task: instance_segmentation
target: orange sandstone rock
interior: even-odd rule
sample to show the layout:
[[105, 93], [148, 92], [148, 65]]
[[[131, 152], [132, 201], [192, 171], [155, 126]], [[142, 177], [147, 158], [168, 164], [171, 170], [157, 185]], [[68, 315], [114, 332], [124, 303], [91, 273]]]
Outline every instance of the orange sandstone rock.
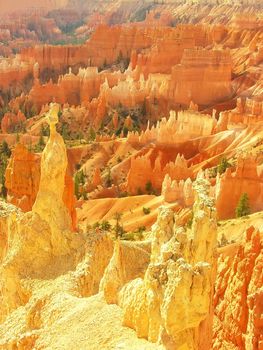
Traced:
[[262, 325], [263, 301], [263, 295], [262, 291], [263, 279], [263, 234], [252, 226], [246, 230], [246, 236], [244, 241], [234, 245], [228, 246], [219, 250], [220, 254], [218, 262], [218, 274], [216, 282], [214, 304], [215, 302], [215, 314], [214, 335], [213, 350], [219, 350], [225, 348], [238, 349], [242, 350], [249, 349], [254, 350], [261, 349], [263, 345]]
[[192, 49], [185, 49], [180, 64], [174, 66], [172, 70], [169, 98], [174, 100], [177, 103], [188, 105], [192, 101], [200, 105], [208, 105], [231, 97], [232, 93], [231, 82], [231, 72], [232, 70], [230, 52], [226, 50], [211, 50], [196, 48]]
[[1, 122], [1, 128], [3, 133], [14, 132], [17, 130], [21, 129], [21, 128], [26, 120], [26, 118], [24, 114], [20, 111], [19, 110], [16, 116], [14, 113], [6, 112]]
[[117, 111], [115, 111], [112, 119], [113, 126], [115, 130], [119, 127], [118, 126], [119, 120]]
[[[157, 222], [153, 225], [150, 263], [143, 278], [138, 277], [130, 281], [125, 269], [126, 262], [121, 253], [118, 240], [116, 244], [113, 256], [106, 270], [101, 286], [108, 303], [118, 303], [123, 309], [123, 325], [133, 328], [139, 337], [147, 338], [151, 342], [159, 342], [166, 347], [176, 349], [198, 349], [207, 350], [211, 348], [212, 340], [212, 311], [213, 289], [216, 267], [215, 261], [216, 257], [215, 252], [217, 229], [213, 200], [208, 197], [209, 183], [203, 179], [198, 179], [195, 184], [195, 189], [198, 193], [194, 207], [194, 217], [191, 232], [187, 232], [178, 222], [177, 217], [172, 211], [165, 207], [160, 208]], [[133, 269], [141, 268], [139, 259], [133, 253]], [[114, 275], [113, 281], [109, 278]]]
[[164, 196], [164, 200], [169, 203], [177, 201], [178, 202], [183, 206], [185, 207], [189, 207], [193, 206], [194, 202], [194, 192], [191, 179], [189, 178], [186, 180], [181, 180], [177, 182], [176, 180], [172, 180], [170, 176], [167, 174], [164, 179], [162, 186], [162, 195]]
[[182, 142], [199, 137], [206, 136], [212, 134], [213, 130], [217, 123], [215, 117], [205, 114], [198, 113], [197, 111], [187, 110], [189, 111], [180, 111], [177, 113], [173, 111], [170, 111], [170, 115], [168, 119], [163, 118], [154, 126], [150, 127], [148, 123], [147, 129], [140, 134], [140, 135], [136, 132], [128, 132], [128, 142], [138, 144], [145, 144], [153, 142], [159, 145], [175, 145]]
[[[192, 170], [188, 166], [186, 161], [184, 157], [178, 154], [174, 162], [165, 162], [162, 160], [162, 156], [161, 152], [156, 155], [153, 149], [150, 149], [145, 155], [137, 156], [131, 158], [130, 170], [128, 174], [127, 181], [127, 188], [129, 193], [136, 194], [141, 191], [143, 192], [147, 191], [156, 190], [158, 193], [161, 189], [163, 180], [168, 173], [172, 180], [182, 180], [192, 176]], [[146, 188], [149, 183], [152, 188]]]
[[18, 84], [22, 82], [27, 78], [32, 75], [33, 68], [33, 64], [32, 63], [27, 61], [28, 60], [23, 61], [17, 57], [15, 58], [0, 58], [0, 86], [1, 90], [7, 90], [11, 85]]
[[102, 185], [101, 171], [100, 170], [97, 166], [96, 168], [93, 175], [92, 184], [91, 184], [93, 189], [94, 189], [100, 185]]
[[225, 111], [221, 112], [219, 118], [218, 123], [216, 127], [217, 132], [229, 129], [245, 128], [249, 125], [252, 125], [261, 121], [263, 117], [263, 104], [262, 102], [250, 99], [245, 99], [237, 98], [237, 104], [235, 109], [229, 111]]
[[[31, 153], [26, 147], [18, 143], [13, 152], [6, 170], [5, 179], [6, 177], [6, 185], [8, 192], [7, 200], [11, 203], [22, 209], [25, 212], [30, 211], [35, 202], [39, 187], [40, 177], [40, 168], [41, 156], [38, 154]], [[72, 178], [68, 170], [65, 177], [65, 187], [63, 197], [64, 202], [68, 209], [72, 219], [72, 224], [75, 229], [76, 226], [76, 214], [75, 205], [74, 186]]]
[[263, 192], [263, 178], [261, 169], [257, 165], [255, 159], [251, 158], [239, 158], [237, 164], [236, 172], [232, 173], [229, 167], [222, 176], [217, 178], [216, 193], [216, 204], [218, 219], [224, 219], [233, 218], [235, 215], [235, 210], [242, 194], [247, 193], [248, 195], [251, 212], [263, 210], [262, 198]]

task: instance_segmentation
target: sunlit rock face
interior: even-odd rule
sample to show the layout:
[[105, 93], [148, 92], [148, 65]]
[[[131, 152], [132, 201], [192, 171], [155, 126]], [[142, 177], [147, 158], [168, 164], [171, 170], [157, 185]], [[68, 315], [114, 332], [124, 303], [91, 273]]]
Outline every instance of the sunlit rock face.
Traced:
[[[74, 251], [81, 241], [81, 237], [76, 235], [72, 231], [72, 226], [70, 214], [63, 200], [63, 195], [65, 183], [65, 176], [67, 165], [66, 147], [62, 138], [57, 132], [55, 127], [57, 121], [58, 105], [51, 105], [48, 120], [50, 127], [50, 137], [42, 156], [41, 161], [41, 174], [39, 184], [39, 190], [32, 211], [24, 214], [11, 205], [5, 205], [1, 210], [1, 233], [5, 239], [1, 247], [1, 251], [2, 263], [0, 272], [1, 286], [1, 317], [4, 318], [10, 313], [10, 311], [27, 302], [29, 296], [22, 285], [23, 278], [28, 277], [38, 277], [48, 274], [54, 273], [54, 260], [60, 261], [56, 268], [67, 268], [75, 258], [73, 253], [71, 258], [69, 254]], [[68, 262], [63, 263], [65, 258]]]
[[244, 238], [239, 242], [223, 248], [219, 250], [218, 269], [218, 274], [216, 282], [214, 304], [215, 302], [215, 313], [214, 332], [213, 349], [218, 350], [226, 346], [232, 349], [240, 349], [244, 350], [249, 349], [253, 350], [260, 349], [263, 343], [262, 334], [263, 290], [262, 292], [263, 276], [262, 272], [263, 262], [263, 232], [250, 225], [246, 230]]
[[6, 170], [5, 177], [6, 178], [5, 185], [8, 191], [8, 195], [7, 200], [11, 203], [22, 209], [24, 211], [30, 211], [32, 207], [35, 200], [39, 185], [40, 175], [40, 157], [36, 154], [29, 152], [27, 148], [21, 144], [18, 144], [13, 151], [12, 155]]
[[[47, 117], [47, 120], [50, 126], [50, 137], [42, 154], [41, 161], [41, 174], [38, 194], [32, 209], [33, 213], [36, 213], [47, 222], [49, 222], [52, 231], [52, 237], [51, 238], [52, 244], [59, 246], [60, 244], [59, 240], [63, 231], [71, 229], [71, 226], [69, 213], [66, 208], [63, 201], [63, 196], [65, 179], [65, 175], [67, 167], [67, 157], [66, 148], [62, 136], [56, 132], [56, 125], [58, 121], [57, 115], [59, 111], [59, 105], [53, 105]], [[63, 242], [61, 242], [63, 247]]]
[[[35, 202], [39, 188], [41, 172], [41, 155], [30, 152], [27, 147], [19, 143], [14, 149], [5, 173], [5, 185], [7, 189], [7, 201], [22, 209], [22, 211], [27, 212], [31, 210]], [[65, 176], [65, 180], [63, 194], [63, 200], [70, 214], [73, 228], [76, 228], [76, 216], [74, 188], [72, 177], [67, 169]]]
[[[194, 185], [196, 196], [194, 207], [192, 229], [187, 231], [184, 227], [178, 225], [177, 218], [172, 211], [164, 207], [160, 208], [158, 219], [152, 230], [152, 242], [150, 262], [143, 278], [139, 277], [125, 284], [122, 276], [125, 265], [124, 256], [121, 259], [119, 243], [116, 243], [115, 253], [108, 268], [115, 275], [114, 284], [110, 283], [109, 278], [105, 278], [103, 286], [106, 299], [110, 302], [116, 302], [123, 308], [124, 314], [123, 324], [136, 330], [138, 337], [144, 337], [153, 342], [159, 341], [169, 347], [179, 349], [210, 349], [211, 345], [213, 308], [212, 301], [216, 270], [216, 258], [215, 249], [217, 233], [214, 204], [212, 199], [208, 197], [209, 189], [209, 183], [203, 179], [198, 179]], [[138, 262], [135, 258], [134, 263], [136, 267]]]
[[221, 112], [216, 128], [217, 132], [225, 130], [229, 130], [237, 128], [243, 129], [250, 125], [253, 125], [261, 121], [263, 116], [263, 104], [262, 102], [250, 99], [244, 99], [238, 98], [236, 108], [232, 110]]
[[128, 191], [133, 194], [136, 194], [141, 191], [145, 191], [145, 188], [147, 188], [147, 184], [151, 183], [154, 190], [161, 191], [162, 183], [167, 173], [173, 180], [183, 180], [188, 178], [192, 176], [192, 171], [190, 167], [188, 167], [187, 163], [184, 157], [178, 154], [174, 162], [167, 162], [166, 164], [162, 164], [162, 158], [159, 154], [154, 160], [152, 156], [153, 153], [151, 149], [144, 155], [138, 156], [131, 159], [131, 164], [130, 169], [128, 174], [127, 183]]
[[263, 183], [263, 176], [261, 168], [257, 166], [256, 160], [251, 157], [246, 158], [238, 157], [236, 171], [232, 173], [229, 168], [222, 176], [217, 178], [216, 193], [216, 204], [218, 216], [219, 219], [228, 219], [235, 216], [235, 212], [242, 194], [247, 193], [249, 200], [249, 204], [251, 212], [259, 211], [263, 209], [262, 203]]
[[[0, 200], [0, 349], [115, 350], [263, 350], [262, 325], [263, 303], [262, 213], [263, 207], [263, 83], [262, 66], [263, 58], [262, 7], [257, 0], [236, 1], [210, 0], [180, 1], [124, 0], [24, 0], [0, 1], [0, 142], [6, 141], [13, 153], [3, 174], [9, 152], [5, 143], [0, 148], [0, 189], [7, 192], [7, 200]], [[251, 215], [234, 219], [240, 197], [244, 192], [248, 195]], [[30, 151], [40, 140], [40, 134], [47, 143], [42, 155]], [[229, 167], [221, 172], [226, 157]], [[115, 218], [121, 216], [119, 228]]]
[[193, 184], [190, 178], [184, 181], [185, 180], [175, 181], [177, 180], [172, 180], [170, 176], [167, 174], [164, 179], [162, 186], [162, 192], [161, 192], [166, 202], [170, 203], [173, 202], [177, 201], [182, 205], [185, 207], [191, 207], [194, 203], [194, 195]]
[[231, 85], [231, 59], [229, 51], [217, 50], [208, 50], [196, 48], [185, 50], [180, 64], [173, 67], [171, 76], [170, 97], [174, 99], [179, 103], [188, 105], [192, 100], [199, 105], [207, 105], [217, 101], [220, 101], [231, 97], [232, 92]]

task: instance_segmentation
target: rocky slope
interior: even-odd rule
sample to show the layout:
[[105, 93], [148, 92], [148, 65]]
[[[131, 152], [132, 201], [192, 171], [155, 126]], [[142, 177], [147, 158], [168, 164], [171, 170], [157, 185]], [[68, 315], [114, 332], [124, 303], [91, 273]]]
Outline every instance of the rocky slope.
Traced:
[[[105, 349], [121, 348], [126, 349], [181, 349], [211, 349], [212, 319], [215, 313], [213, 349], [221, 349], [225, 346], [235, 349], [259, 349], [262, 341], [261, 336], [260, 314], [262, 310], [260, 289], [262, 285], [262, 259], [261, 254], [262, 246], [261, 218], [251, 217], [247, 223], [243, 223], [244, 240], [220, 249], [218, 258], [215, 250], [217, 225], [213, 200], [208, 197], [209, 182], [201, 177], [196, 182], [194, 186], [197, 196], [195, 203], [192, 226], [186, 226], [189, 214], [185, 217], [182, 212], [176, 214], [170, 209], [161, 206], [156, 224], [152, 228], [148, 240], [140, 242], [113, 241], [107, 233], [99, 232], [89, 234], [75, 233], [70, 230], [70, 217], [62, 200], [66, 167], [66, 154], [63, 141], [55, 130], [57, 107], [53, 106], [48, 116], [52, 134], [42, 156], [40, 187], [32, 212], [24, 214], [11, 205], [1, 203], [1, 282], [1, 344], [2, 349], [13, 347], [23, 349], [39, 348], [74, 349], [95, 349], [101, 343]], [[127, 327], [134, 328], [139, 338]], [[76, 332], [72, 333], [72, 326], [76, 327]], [[159, 340], [163, 345], [154, 344]], [[63, 328], [63, 341], [60, 336]], [[219, 235], [223, 230], [219, 227]]]
[[112, 1], [42, 2], [34, 8], [26, 8], [26, 1], [19, 3], [23, 10], [0, 12], [0, 57], [0, 197], [0, 287], [0, 349], [102, 349], [257, 350], [263, 347], [262, 331], [262, 263], [263, 85], [262, 6], [254, 1], [227, 3], [223, 1]]

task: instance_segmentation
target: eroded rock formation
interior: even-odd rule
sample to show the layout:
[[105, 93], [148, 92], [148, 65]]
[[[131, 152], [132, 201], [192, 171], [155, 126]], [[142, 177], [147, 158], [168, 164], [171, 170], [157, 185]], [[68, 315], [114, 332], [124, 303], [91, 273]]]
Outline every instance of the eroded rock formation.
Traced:
[[235, 216], [235, 210], [241, 197], [245, 192], [248, 196], [250, 209], [252, 213], [263, 209], [262, 205], [263, 177], [261, 167], [258, 167], [256, 160], [251, 157], [239, 157], [237, 163], [236, 171], [232, 173], [230, 168], [220, 177], [217, 178], [216, 193], [216, 203], [218, 218], [221, 219], [228, 219]]
[[[44, 121], [49, 120], [51, 135], [42, 156], [29, 152], [24, 146], [16, 145], [5, 175], [9, 204], [0, 201], [0, 348], [25, 350], [34, 349], [122, 349], [217, 350], [257, 350], [262, 348], [262, 213], [234, 220], [235, 209], [242, 194], [247, 192], [251, 212], [262, 210], [263, 86], [262, 6], [254, 0], [227, 3], [221, 0], [187, 2], [173, 1], [91, 1], [69, 0], [69, 7], [53, 11], [48, 11], [66, 2], [38, 0], [33, 8], [4, 15], [0, 10], [0, 54], [8, 58], [0, 58], [0, 90], [1, 142], [6, 141], [11, 149], [19, 139], [24, 145], [33, 146], [39, 141], [39, 136], [49, 134]], [[82, 172], [80, 188], [83, 196], [75, 203], [73, 182], [70, 173]], [[123, 228], [129, 232], [120, 232], [121, 238], [114, 237], [116, 211], [123, 214]], [[232, 166], [215, 178], [224, 156]], [[55, 126], [56, 122], [68, 146], [69, 164], [64, 143]], [[78, 232], [71, 229], [76, 227], [76, 204], [79, 219]], [[83, 44], [67, 45], [68, 37]], [[48, 106], [50, 102], [61, 103], [58, 122], [58, 105]], [[19, 8], [30, 2], [15, 0]], [[219, 258], [215, 254], [217, 229]], [[65, 45], [49, 45], [61, 39]], [[225, 220], [216, 225], [216, 217]], [[1, 153], [0, 168], [4, 168]], [[216, 278], [216, 261], [219, 267]]]
[[32, 207], [35, 200], [39, 185], [40, 175], [40, 157], [36, 154], [29, 152], [27, 148], [19, 143], [13, 151], [12, 156], [6, 170], [5, 177], [5, 185], [8, 191], [8, 196], [7, 200], [11, 203], [22, 209], [24, 211], [30, 211]]
[[217, 131], [221, 131], [234, 128], [245, 128], [249, 125], [252, 125], [262, 121], [263, 113], [263, 104], [262, 102], [250, 99], [244, 99], [243, 101], [240, 97], [237, 101], [237, 107], [233, 110], [221, 112], [216, 129]]
[[162, 186], [162, 194], [166, 202], [173, 202], [178, 201], [182, 206], [187, 207], [192, 207], [192, 206], [194, 202], [194, 194], [193, 185], [191, 180], [189, 177], [186, 181], [182, 180], [177, 182], [176, 180], [172, 180], [170, 176], [167, 174], [164, 179]]
[[19, 60], [21, 59], [15, 58], [9, 58], [11, 59], [5, 58], [1, 58], [0, 61], [0, 84], [1, 90], [7, 90], [8, 87], [13, 84], [19, 84], [32, 75], [33, 66], [30, 62], [24, 61]]
[[41, 161], [41, 176], [39, 186], [39, 191], [34, 205], [32, 211], [25, 214], [11, 210], [14, 214], [8, 213], [5, 219], [7, 222], [3, 228], [7, 229], [4, 253], [2, 257], [2, 262], [0, 274], [1, 284], [1, 314], [3, 319], [13, 309], [23, 304], [28, 300], [29, 296], [22, 285], [22, 280], [28, 276], [39, 276], [42, 274], [54, 273], [52, 265], [57, 258], [62, 264], [60, 268], [65, 268], [69, 266], [73, 263], [75, 258], [68, 255], [80, 245], [81, 237], [73, 234], [70, 214], [63, 201], [63, 197], [65, 176], [67, 165], [67, 159], [66, 150], [63, 139], [56, 131], [55, 126], [57, 122], [58, 105], [53, 105], [49, 113], [48, 120], [51, 130], [50, 138], [43, 153]]
[[167, 173], [174, 180], [183, 180], [188, 178], [192, 176], [192, 171], [190, 167], [188, 167], [187, 162], [184, 157], [178, 154], [174, 162], [170, 161], [163, 161], [162, 156], [158, 152], [156, 158], [154, 158], [154, 153], [151, 148], [145, 155], [133, 157], [131, 160], [131, 164], [127, 179], [127, 188], [129, 193], [136, 194], [141, 191], [145, 192], [150, 192], [154, 190], [158, 191], [162, 190], [161, 189], [163, 181]]
[[[15, 205], [20, 208], [25, 212], [30, 211], [32, 208], [35, 202], [39, 187], [41, 172], [41, 155], [30, 152], [27, 147], [19, 143], [14, 149], [5, 173], [5, 185], [7, 189], [7, 201]], [[63, 200], [70, 214], [72, 222], [72, 227], [76, 228], [76, 217], [74, 187], [73, 181], [68, 168], [65, 175], [65, 183], [63, 193]]]
[[[139, 337], [144, 337], [153, 342], [161, 341], [167, 348], [186, 349], [209, 349], [211, 345], [211, 338], [212, 334], [211, 325], [213, 310], [212, 301], [216, 267], [216, 261], [215, 248], [217, 232], [214, 205], [212, 199], [208, 197], [209, 183], [203, 179], [198, 179], [194, 185], [197, 195], [194, 210], [194, 216], [191, 230], [187, 231], [182, 227], [178, 226], [176, 217], [172, 211], [165, 208], [161, 208], [156, 224], [152, 228], [153, 239], [151, 253], [151, 260], [143, 278], [137, 278], [126, 284], [122, 276], [120, 284], [116, 282], [120, 280], [119, 276], [125, 271], [123, 258], [120, 263], [119, 246], [116, 242], [115, 254], [108, 268], [118, 274], [114, 279], [118, 286], [110, 289], [116, 296], [111, 295], [110, 302], [117, 301], [124, 311], [124, 317], [123, 324], [135, 329]], [[106, 299], [107, 299], [107, 283], [103, 282]], [[120, 289], [121, 283], [125, 286]]]
[[194, 49], [188, 49], [184, 51], [181, 63], [173, 67], [172, 71], [169, 97], [179, 103], [187, 105], [192, 101], [200, 105], [208, 105], [215, 102], [230, 98], [232, 95], [231, 82], [231, 59], [229, 51], [215, 50], [208, 50], [196, 48]]
[[244, 239], [239, 242], [220, 249], [220, 253], [218, 261], [218, 276], [216, 281], [215, 304], [215, 319], [213, 349], [220, 350], [226, 346], [230, 348], [243, 350], [248, 349], [255, 350], [261, 348], [263, 344], [262, 331], [262, 315], [263, 309], [262, 296], [263, 274], [262, 276], [263, 257], [262, 250], [263, 238], [262, 231], [250, 225], [246, 230]]
[[23, 129], [23, 125], [26, 120], [26, 118], [24, 114], [20, 111], [16, 115], [12, 113], [6, 113], [1, 121], [1, 129], [3, 133], [10, 133], [14, 132], [19, 131], [22, 129]]
[[177, 113], [173, 111], [170, 111], [170, 115], [168, 119], [164, 118], [157, 122], [156, 126], [149, 127], [149, 123], [146, 130], [139, 135], [138, 133], [134, 132], [130, 132], [128, 135], [128, 142], [137, 144], [138, 143], [143, 145], [148, 143], [153, 142], [160, 145], [174, 145], [181, 142], [198, 137], [201, 137], [211, 135], [217, 123], [215, 117], [213, 116], [202, 114], [192, 110], [188, 110], [186, 111], [180, 111]]

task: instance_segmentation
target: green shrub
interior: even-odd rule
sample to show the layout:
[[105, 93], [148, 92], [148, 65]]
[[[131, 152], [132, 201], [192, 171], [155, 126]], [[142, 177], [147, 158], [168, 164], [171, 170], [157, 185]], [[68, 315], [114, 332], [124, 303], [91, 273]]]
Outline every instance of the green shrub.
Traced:
[[131, 232], [129, 233], [124, 233], [121, 238], [123, 240], [132, 241], [136, 240], [135, 234], [136, 236], [135, 232]]
[[187, 224], [185, 225], [189, 228], [191, 228], [193, 223], [193, 217], [194, 219], [193, 210], [191, 213], [190, 219], [189, 217]]
[[75, 194], [78, 200], [79, 198], [80, 200], [81, 195], [84, 194], [84, 200], [85, 198], [85, 192], [81, 193], [80, 188], [80, 186], [85, 184], [85, 176], [83, 170], [79, 170], [75, 175], [74, 180], [74, 184]]
[[96, 138], [96, 131], [91, 127], [90, 126], [88, 133], [88, 141], [94, 141]]
[[151, 208], [143, 207], [143, 213], [146, 215], [150, 214], [151, 210], [149, 209]]
[[1, 197], [6, 198], [7, 194], [7, 189], [5, 185], [5, 172], [8, 164], [8, 160], [11, 154], [11, 151], [6, 141], [3, 141], [0, 147], [0, 186], [0, 196], [3, 196]]
[[217, 167], [217, 170], [220, 175], [224, 173], [225, 172], [227, 168], [231, 167], [231, 165], [228, 161], [226, 157], [223, 157], [220, 161], [220, 162]]
[[115, 236], [116, 240], [118, 238], [122, 238], [126, 232], [125, 231], [121, 223], [121, 219], [123, 215], [122, 213], [116, 212], [114, 216], [115, 223], [115, 227], [114, 225], [113, 229]]
[[240, 217], [249, 215], [250, 213], [249, 199], [247, 193], [243, 193], [241, 196], [239, 201], [235, 213], [236, 211], [236, 217]]
[[145, 188], [145, 189], [148, 194], [152, 194], [153, 192], [153, 187], [151, 181], [150, 180], [146, 183]]
[[103, 220], [100, 226], [102, 230], [106, 231], [110, 231], [112, 227], [110, 223], [108, 221], [104, 220], [104, 222]]
[[2, 142], [2, 145], [1, 154], [2, 152], [5, 156], [10, 157], [11, 155], [11, 151], [6, 141], [5, 140]]
[[111, 169], [109, 166], [107, 169], [106, 184], [107, 187], [111, 187], [113, 183], [111, 173]]
[[223, 247], [229, 244], [228, 240], [226, 238], [224, 232], [221, 237], [220, 244], [220, 245], [218, 246]]

